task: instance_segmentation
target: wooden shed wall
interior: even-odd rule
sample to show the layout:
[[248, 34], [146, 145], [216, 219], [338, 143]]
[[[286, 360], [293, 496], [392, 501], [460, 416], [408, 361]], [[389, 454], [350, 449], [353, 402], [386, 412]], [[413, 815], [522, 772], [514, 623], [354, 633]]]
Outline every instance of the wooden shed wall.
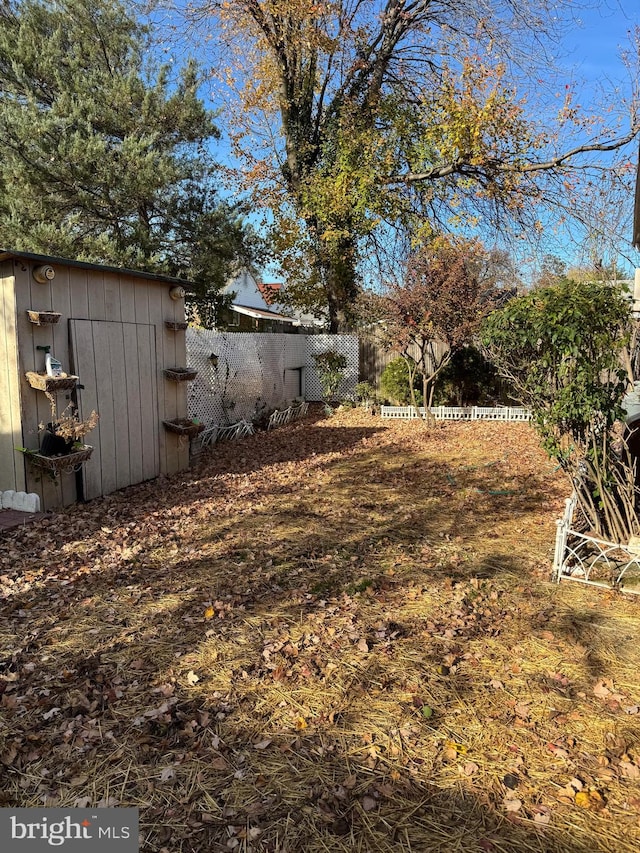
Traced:
[[[99, 364], [102, 356], [100, 346], [110, 337], [112, 347], [128, 336], [123, 332], [112, 335], [114, 330], [148, 326], [154, 331], [155, 343], [155, 396], [153, 403], [157, 410], [159, 470], [153, 473], [174, 473], [189, 466], [188, 443], [163, 429], [160, 421], [186, 416], [186, 384], [167, 381], [162, 372], [165, 367], [185, 366], [186, 352], [184, 332], [171, 331], [165, 327], [164, 320], [182, 321], [184, 317], [184, 302], [171, 300], [169, 282], [135, 277], [124, 273], [54, 264], [55, 278], [46, 284], [36, 283], [31, 271], [39, 264], [19, 259], [13, 259], [21, 391], [23, 445], [34, 450], [38, 447], [38, 424], [51, 420], [49, 404], [43, 392], [31, 388], [25, 378], [26, 371], [43, 371], [45, 355], [37, 346], [48, 346], [67, 372], [74, 368], [84, 389], [77, 392], [83, 418], [91, 411], [96, 375], [83, 376], [83, 364], [74, 364], [70, 343], [71, 331], [80, 327], [75, 321], [92, 321], [83, 327], [95, 329], [95, 362]], [[40, 493], [44, 509], [71, 504], [77, 499], [74, 475], [61, 475], [54, 483], [46, 474], [40, 478], [27, 464], [27, 490]], [[113, 376], [109, 385], [113, 390], [113, 397], [101, 415], [105, 420], [86, 439], [87, 443], [100, 447], [101, 439], [110, 431], [117, 436], [122, 429], [123, 376]], [[112, 454], [113, 476], [102, 476], [103, 488], [99, 493], [107, 493], [126, 484], [113, 448], [104, 454], [105, 459]], [[27, 317], [27, 309], [58, 312], [62, 315], [58, 324], [38, 326], [32, 324]], [[138, 402], [132, 397], [148, 390], [127, 380], [126, 391], [133, 406]], [[95, 457], [85, 464], [86, 477], [90, 479], [100, 461], [100, 454], [94, 450]], [[69, 400], [69, 396], [59, 392], [59, 411]]]
[[20, 385], [19, 381], [15, 299], [13, 266], [10, 261], [0, 262], [0, 492], [6, 490], [25, 491], [25, 475], [23, 457], [14, 449], [23, 445], [20, 411]]

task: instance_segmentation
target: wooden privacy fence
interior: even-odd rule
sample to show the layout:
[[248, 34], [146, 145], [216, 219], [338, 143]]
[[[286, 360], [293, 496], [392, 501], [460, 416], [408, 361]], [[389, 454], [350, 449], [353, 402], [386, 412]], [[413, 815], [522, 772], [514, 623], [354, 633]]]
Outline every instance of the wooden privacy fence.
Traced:
[[[360, 337], [359, 342], [359, 371], [360, 381], [369, 383], [378, 389], [383, 371], [388, 364], [399, 357], [398, 353], [386, 350], [377, 342], [369, 338]], [[418, 346], [413, 346], [408, 353], [417, 361], [421, 357]], [[446, 344], [436, 344], [436, 354], [439, 359], [446, 349]]]

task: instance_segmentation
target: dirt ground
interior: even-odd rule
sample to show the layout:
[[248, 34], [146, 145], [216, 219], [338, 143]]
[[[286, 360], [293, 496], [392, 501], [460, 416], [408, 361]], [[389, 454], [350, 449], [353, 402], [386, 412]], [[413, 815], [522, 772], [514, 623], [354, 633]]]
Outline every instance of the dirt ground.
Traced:
[[395, 851], [547, 851], [551, 853], [636, 852], [640, 846], [640, 598], [550, 580], [556, 518], [560, 518], [569, 484], [542, 453], [528, 424], [393, 422], [350, 409], [327, 419], [319, 413], [279, 430], [216, 446], [188, 473], [132, 488], [1, 535], [0, 548], [0, 806], [137, 806], [140, 810], [141, 850], [150, 853], [238, 851]]

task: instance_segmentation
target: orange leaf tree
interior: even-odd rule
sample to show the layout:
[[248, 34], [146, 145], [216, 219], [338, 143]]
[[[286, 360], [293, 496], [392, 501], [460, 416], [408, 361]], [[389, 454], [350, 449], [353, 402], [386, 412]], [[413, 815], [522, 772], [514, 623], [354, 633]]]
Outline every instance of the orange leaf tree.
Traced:
[[487, 277], [482, 247], [471, 241], [439, 240], [415, 253], [410, 257], [402, 283], [390, 285], [384, 293], [365, 292], [358, 300], [360, 318], [370, 335], [387, 349], [400, 355], [407, 364], [412, 405], [417, 408], [413, 378], [422, 377], [424, 407], [428, 417], [436, 381], [455, 353], [470, 343], [478, 328], [481, 320], [495, 303], [493, 298], [497, 292], [493, 278]]

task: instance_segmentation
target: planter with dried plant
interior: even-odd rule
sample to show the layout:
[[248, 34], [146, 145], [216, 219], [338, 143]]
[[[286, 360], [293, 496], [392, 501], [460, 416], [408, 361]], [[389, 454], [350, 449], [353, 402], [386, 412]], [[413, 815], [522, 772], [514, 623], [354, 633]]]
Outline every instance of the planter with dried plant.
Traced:
[[85, 420], [79, 418], [77, 409], [72, 402], [58, 415], [56, 396], [49, 392], [44, 392], [50, 404], [51, 414], [51, 421], [46, 424], [40, 424], [39, 429], [42, 433], [40, 452], [43, 456], [53, 457], [66, 455], [84, 447], [84, 437], [97, 426], [99, 415], [93, 410]]

